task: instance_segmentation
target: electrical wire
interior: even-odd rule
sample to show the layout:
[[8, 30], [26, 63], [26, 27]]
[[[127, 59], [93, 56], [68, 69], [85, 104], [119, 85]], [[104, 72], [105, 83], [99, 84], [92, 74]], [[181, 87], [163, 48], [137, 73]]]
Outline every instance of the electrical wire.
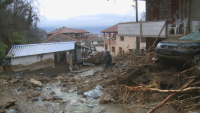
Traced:
[[121, 21], [129, 15], [129, 13], [135, 8], [132, 8], [128, 13], [120, 22], [123, 22]]

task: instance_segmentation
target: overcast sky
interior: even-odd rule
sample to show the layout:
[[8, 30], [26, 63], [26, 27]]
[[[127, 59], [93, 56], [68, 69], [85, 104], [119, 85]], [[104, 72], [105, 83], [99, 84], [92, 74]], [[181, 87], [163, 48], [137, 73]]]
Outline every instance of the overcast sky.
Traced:
[[[39, 0], [40, 6], [40, 15], [45, 16], [46, 20], [41, 22], [38, 27], [60, 27], [64, 26], [69, 27], [85, 27], [106, 26], [110, 26], [116, 24], [120, 22], [133, 21], [135, 21], [135, 11], [132, 7], [133, 1], [131, 0], [108, 0], [110, 1], [104, 0]], [[140, 0], [139, 5], [139, 12], [145, 11], [145, 2]]]

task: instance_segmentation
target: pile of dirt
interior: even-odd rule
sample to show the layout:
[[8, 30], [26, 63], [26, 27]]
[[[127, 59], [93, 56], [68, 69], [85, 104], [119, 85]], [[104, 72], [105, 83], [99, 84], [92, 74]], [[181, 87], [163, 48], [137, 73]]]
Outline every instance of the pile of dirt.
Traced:
[[86, 62], [96, 64], [101, 64], [104, 53], [102, 52], [96, 52], [92, 57], [86, 60], [83, 61]]

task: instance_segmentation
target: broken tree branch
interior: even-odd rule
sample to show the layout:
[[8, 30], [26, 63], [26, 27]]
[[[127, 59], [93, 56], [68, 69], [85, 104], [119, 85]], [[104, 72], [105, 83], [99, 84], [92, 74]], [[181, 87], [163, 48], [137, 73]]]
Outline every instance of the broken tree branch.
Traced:
[[186, 88], [182, 90], [163, 90], [155, 88], [150, 88], [146, 90], [150, 91], [154, 91], [164, 93], [170, 93], [168, 92], [173, 93], [181, 93], [193, 90], [199, 90], [200, 88], [200, 87], [190, 87]]
[[[170, 95], [163, 101], [158, 105], [149, 111], [148, 113], [152, 113], [160, 107], [164, 105], [168, 100], [176, 94], [177, 93], [174, 93]], [[190, 83], [194, 81], [194, 78], [192, 79], [185, 85], [179, 90], [181, 90], [187, 87]]]

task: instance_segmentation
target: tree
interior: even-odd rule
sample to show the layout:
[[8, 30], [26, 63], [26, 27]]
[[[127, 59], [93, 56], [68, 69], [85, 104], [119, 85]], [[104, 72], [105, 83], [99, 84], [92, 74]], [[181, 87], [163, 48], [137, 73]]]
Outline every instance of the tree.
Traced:
[[6, 52], [8, 52], [12, 45], [22, 44], [29, 43], [37, 43], [41, 42], [41, 38], [42, 39], [45, 32], [37, 27], [37, 24], [40, 20], [40, 16], [37, 7], [31, 5], [33, 5], [35, 1], [36, 0], [0, 0], [0, 46], [0, 66], [2, 62], [2, 58], [4, 58], [6, 54]]

